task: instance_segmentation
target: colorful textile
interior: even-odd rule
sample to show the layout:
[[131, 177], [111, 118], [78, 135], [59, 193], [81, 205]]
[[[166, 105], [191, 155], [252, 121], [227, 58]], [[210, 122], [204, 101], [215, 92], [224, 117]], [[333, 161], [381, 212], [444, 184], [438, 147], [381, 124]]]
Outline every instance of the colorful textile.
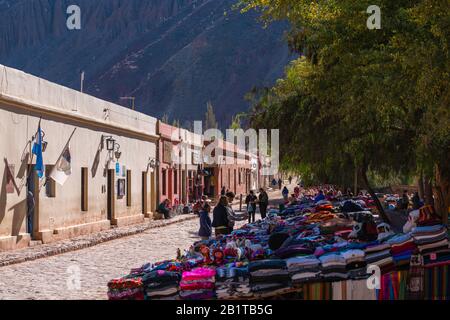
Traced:
[[377, 292], [377, 296], [378, 300], [405, 300], [407, 295], [407, 289], [408, 271], [395, 271], [382, 275], [380, 283], [380, 288]]
[[143, 287], [143, 283], [142, 278], [122, 278], [118, 279], [114, 279], [108, 282], [108, 288], [113, 289], [130, 289], [139, 288]]
[[348, 280], [346, 281], [338, 281], [332, 283], [332, 296], [333, 300], [377, 300], [376, 291], [375, 289], [369, 289], [367, 285], [367, 280]]
[[216, 270], [212, 268], [197, 268], [191, 271], [186, 271], [182, 273], [182, 280], [185, 281], [202, 280], [208, 278], [214, 278], [216, 274]]
[[317, 283], [312, 283], [304, 284], [302, 288], [303, 295], [303, 299], [306, 300], [331, 300], [332, 298], [332, 283], [330, 282], [319, 282]]
[[450, 268], [449, 264], [437, 267], [425, 268], [424, 283], [424, 299], [429, 300], [450, 300]]

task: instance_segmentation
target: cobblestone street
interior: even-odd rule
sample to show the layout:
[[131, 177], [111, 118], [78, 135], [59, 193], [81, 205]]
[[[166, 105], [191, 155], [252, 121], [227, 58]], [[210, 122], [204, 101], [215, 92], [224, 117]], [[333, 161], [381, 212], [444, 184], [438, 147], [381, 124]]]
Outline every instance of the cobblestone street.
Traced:
[[[151, 229], [135, 235], [110, 241], [88, 248], [36, 260], [0, 267], [0, 299], [107, 299], [107, 283], [110, 279], [122, 276], [128, 273], [130, 269], [138, 267], [147, 262], [153, 262], [175, 258], [178, 247], [182, 250], [187, 249], [195, 241], [199, 239], [197, 235], [199, 225], [198, 218], [180, 222], [159, 228]], [[80, 274], [80, 287], [73, 287], [73, 278]], [[275, 202], [279, 192], [271, 193], [271, 197]], [[240, 222], [236, 227], [242, 226], [245, 222]]]
[[[139, 267], [144, 263], [174, 258], [176, 254], [177, 248], [187, 249], [191, 243], [199, 239], [197, 235], [198, 227], [198, 220], [194, 219], [147, 231], [137, 235], [115, 240], [89, 248], [59, 255], [13, 265], [0, 268], [0, 299], [106, 299], [107, 283], [112, 278], [123, 276], [132, 268]], [[81, 288], [70, 290], [71, 278], [79, 271], [81, 282]]]

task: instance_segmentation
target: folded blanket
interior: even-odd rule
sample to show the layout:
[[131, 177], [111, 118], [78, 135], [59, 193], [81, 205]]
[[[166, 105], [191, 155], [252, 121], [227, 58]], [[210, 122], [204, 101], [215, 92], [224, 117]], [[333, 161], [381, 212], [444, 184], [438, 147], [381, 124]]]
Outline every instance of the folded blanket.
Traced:
[[180, 273], [160, 270], [156, 271], [154, 271], [146, 273], [143, 277], [142, 280], [145, 286], [146, 285], [150, 283], [175, 283], [180, 281]]
[[263, 269], [285, 269], [286, 267], [286, 263], [284, 260], [274, 259], [267, 259], [265, 260], [261, 260], [253, 261], [249, 263], [248, 268], [249, 272], [252, 272]]
[[144, 300], [144, 293], [142, 288], [127, 288], [129, 289], [119, 290], [111, 290], [107, 293], [109, 300]]
[[250, 278], [252, 284], [261, 283], [281, 282], [287, 282], [290, 280], [290, 276], [286, 271], [286, 274], [282, 275], [261, 276], [253, 276]]
[[298, 283], [312, 281], [317, 281], [320, 277], [321, 273], [319, 272], [307, 272], [305, 273], [300, 273], [292, 275], [291, 279], [293, 283]]
[[346, 263], [357, 261], [363, 261], [365, 256], [365, 252], [362, 250], [356, 249], [352, 249], [354, 250], [349, 250], [341, 252], [341, 256], [345, 259]]
[[387, 249], [382, 251], [371, 253], [366, 255], [365, 259], [367, 263], [368, 264], [369, 264], [376, 261], [382, 260], [384, 259], [392, 256], [389, 249]]
[[311, 255], [315, 252], [311, 248], [305, 247], [305, 246], [301, 244], [296, 244], [298, 245], [292, 245], [287, 247], [283, 247], [275, 251], [275, 255], [281, 259], [285, 259], [301, 255]]
[[376, 252], [383, 251], [390, 248], [390, 244], [386, 243], [382, 243], [382, 244], [375, 245], [366, 247], [364, 250], [366, 254], [367, 256], [367, 254]]
[[341, 263], [345, 265], [346, 263], [345, 258], [341, 255], [337, 253], [327, 253], [329, 254], [325, 254], [319, 257], [320, 263], [321, 261], [322, 266], [329, 263]]
[[194, 291], [180, 292], [180, 296], [182, 299], [191, 300], [197, 300], [212, 299], [215, 295], [214, 291], [210, 290], [197, 290], [199, 291]]
[[180, 289], [184, 291], [193, 290], [213, 289], [215, 288], [215, 283], [213, 282], [208, 281], [190, 282], [186, 282], [182, 281], [180, 284]]
[[143, 287], [143, 283], [142, 278], [138, 277], [140, 278], [120, 278], [109, 281], [107, 285], [109, 289], [122, 289], [139, 288]]
[[209, 278], [214, 278], [216, 274], [216, 273], [215, 269], [209, 268], [196, 268], [191, 271], [187, 271], [183, 272], [182, 276], [182, 280], [184, 281], [197, 280], [201, 280]]
[[148, 297], [159, 297], [172, 296], [178, 293], [178, 288], [174, 287], [168, 287], [168, 288], [157, 290], [146, 290], [146, 293]]
[[427, 244], [440, 241], [446, 239], [448, 239], [448, 235], [446, 231], [443, 232], [432, 236], [420, 237], [414, 237], [416, 245]]
[[278, 283], [274, 282], [276, 283], [268, 283], [252, 285], [251, 287], [251, 291], [255, 293], [259, 293], [276, 290], [277, 289], [286, 288], [290, 287], [288, 283]]
[[369, 278], [368, 277], [371, 275], [367, 273], [367, 269], [366, 267], [362, 267], [364, 268], [360, 268], [351, 270], [348, 271], [348, 278], [356, 280]]

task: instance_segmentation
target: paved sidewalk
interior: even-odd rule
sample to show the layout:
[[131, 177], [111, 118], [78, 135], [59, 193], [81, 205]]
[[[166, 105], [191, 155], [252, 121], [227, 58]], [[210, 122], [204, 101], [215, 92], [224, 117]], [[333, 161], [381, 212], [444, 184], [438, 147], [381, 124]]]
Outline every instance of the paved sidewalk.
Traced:
[[[96, 234], [50, 244], [33, 247], [12, 252], [0, 253], [0, 299], [54, 300], [69, 299], [107, 299], [107, 282], [112, 279], [123, 276], [129, 272], [131, 268], [138, 267], [147, 262], [154, 262], [174, 258], [178, 249], [184, 250], [189, 248], [192, 243], [199, 239], [198, 234], [199, 224], [198, 217], [192, 214], [175, 217], [171, 220], [161, 220], [135, 226], [113, 229]], [[277, 202], [280, 197], [278, 189], [274, 192], [268, 192], [273, 204]], [[247, 221], [243, 221], [236, 224], [236, 228], [242, 227]], [[235, 209], [240, 209], [238, 204]]]
[[138, 234], [154, 228], [161, 228], [172, 224], [194, 219], [198, 219], [198, 217], [192, 214], [177, 216], [169, 220], [151, 220], [147, 223], [116, 228], [111, 229], [97, 233], [77, 237], [52, 243], [35, 246], [13, 251], [8, 251], [0, 253], [0, 267], [23, 262], [34, 260], [68, 252], [87, 248], [109, 241]]

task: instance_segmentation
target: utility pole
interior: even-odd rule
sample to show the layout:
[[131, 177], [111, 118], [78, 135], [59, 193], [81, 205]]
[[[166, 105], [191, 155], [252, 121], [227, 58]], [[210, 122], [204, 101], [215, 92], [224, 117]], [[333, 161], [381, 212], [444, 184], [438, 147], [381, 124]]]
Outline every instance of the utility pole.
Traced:
[[132, 102], [132, 110], [135, 110], [135, 97], [122, 97], [119, 99], [126, 100], [131, 100]]
[[83, 87], [85, 75], [85, 72], [83, 71], [81, 72], [81, 76], [80, 83], [81, 81], [80, 86], [80, 91], [83, 92]]

